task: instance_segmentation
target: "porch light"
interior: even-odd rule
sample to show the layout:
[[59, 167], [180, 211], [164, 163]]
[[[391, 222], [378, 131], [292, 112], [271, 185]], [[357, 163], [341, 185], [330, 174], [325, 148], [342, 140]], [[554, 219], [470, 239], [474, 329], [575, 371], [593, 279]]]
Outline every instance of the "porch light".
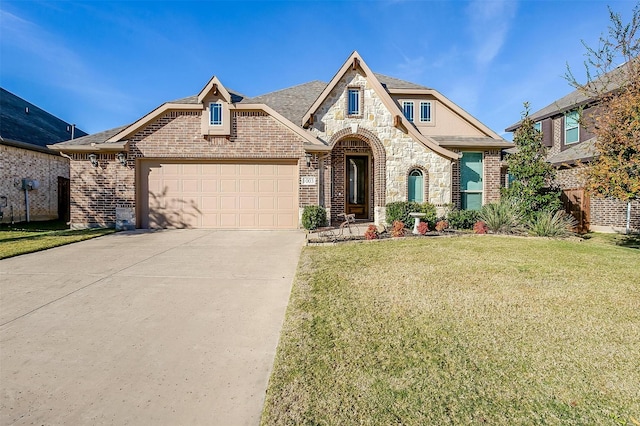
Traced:
[[98, 156], [94, 153], [93, 153], [88, 156], [88, 157], [93, 167], [98, 167]]
[[121, 152], [116, 155], [116, 159], [119, 161], [122, 166], [126, 166], [127, 164], [127, 154], [123, 152]]
[[306, 161], [306, 166], [309, 167], [311, 166], [311, 162], [312, 156], [310, 153], [306, 153], [305, 155]]

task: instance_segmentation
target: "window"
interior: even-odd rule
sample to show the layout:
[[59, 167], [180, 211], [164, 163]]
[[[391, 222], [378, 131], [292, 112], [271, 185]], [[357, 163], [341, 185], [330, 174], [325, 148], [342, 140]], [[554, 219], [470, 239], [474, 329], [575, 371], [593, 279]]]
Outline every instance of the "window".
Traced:
[[423, 122], [431, 122], [431, 102], [421, 102], [420, 105], [420, 121]]
[[578, 119], [579, 121], [579, 116], [577, 111], [572, 111], [565, 114], [565, 144], [575, 143], [579, 141], [579, 126]]
[[406, 118], [411, 122], [415, 121], [414, 120], [414, 103], [409, 101], [405, 101], [404, 103], [403, 101], [403, 113]]
[[483, 195], [483, 154], [480, 152], [464, 152], [460, 162], [460, 179], [461, 185], [460, 189], [461, 195], [461, 208], [465, 210], [478, 210], [482, 207]]
[[221, 126], [223, 121], [222, 114], [222, 104], [218, 102], [216, 103], [210, 103], [210, 125], [215, 126]]
[[542, 132], [542, 123], [539, 121], [534, 123], [534, 129], [538, 131], [538, 132]]
[[348, 115], [360, 115], [360, 88], [349, 88], [348, 91]]
[[422, 171], [418, 169], [414, 169], [410, 171], [408, 178], [408, 201], [413, 201], [421, 203], [424, 201], [424, 179]]

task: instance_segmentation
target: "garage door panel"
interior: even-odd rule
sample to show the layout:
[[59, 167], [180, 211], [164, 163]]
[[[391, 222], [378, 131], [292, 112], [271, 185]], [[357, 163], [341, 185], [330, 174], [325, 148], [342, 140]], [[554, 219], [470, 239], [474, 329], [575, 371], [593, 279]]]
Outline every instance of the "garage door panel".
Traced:
[[293, 209], [294, 205], [294, 201], [293, 197], [285, 197], [281, 196], [277, 198], [277, 209], [280, 210], [285, 210], [290, 211]]
[[266, 197], [259, 197], [258, 200], [258, 208], [261, 210], [275, 210], [276, 205], [276, 201], [272, 196], [268, 197], [264, 196]]
[[267, 180], [268, 179], [260, 179], [258, 182], [258, 188], [259, 192], [263, 193], [268, 192], [275, 192], [275, 188], [276, 186], [275, 182], [271, 179]]
[[257, 201], [255, 196], [240, 196], [239, 199], [239, 209], [242, 211], [249, 210], [253, 211], [257, 209]]
[[294, 185], [292, 181], [290, 180], [278, 179], [277, 184], [277, 192], [280, 193], [292, 193], [294, 189]]
[[255, 180], [245, 179], [241, 179], [239, 182], [239, 191], [242, 193], [252, 193], [257, 192], [257, 187], [256, 182]]
[[297, 165], [290, 163], [286, 164], [268, 163], [197, 162], [181, 163], [177, 162], [159, 163], [148, 162], [144, 170], [148, 170], [148, 224], [152, 227], [183, 227], [268, 229], [288, 229], [297, 228], [298, 222]]
[[222, 179], [220, 182], [220, 192], [232, 193], [236, 193], [238, 189], [237, 180], [226, 179]]

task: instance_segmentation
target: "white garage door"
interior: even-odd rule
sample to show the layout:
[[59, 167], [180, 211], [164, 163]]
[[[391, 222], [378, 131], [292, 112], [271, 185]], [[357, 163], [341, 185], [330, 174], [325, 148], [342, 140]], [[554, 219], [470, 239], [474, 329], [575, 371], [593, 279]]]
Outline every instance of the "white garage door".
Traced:
[[152, 228], [211, 228], [234, 229], [293, 229], [298, 227], [298, 202], [297, 167], [296, 163], [214, 162], [194, 162], [190, 163], [170, 162], [144, 162], [141, 176], [148, 176], [146, 188], [140, 188], [149, 195], [145, 203], [147, 210], [141, 214], [142, 226]]

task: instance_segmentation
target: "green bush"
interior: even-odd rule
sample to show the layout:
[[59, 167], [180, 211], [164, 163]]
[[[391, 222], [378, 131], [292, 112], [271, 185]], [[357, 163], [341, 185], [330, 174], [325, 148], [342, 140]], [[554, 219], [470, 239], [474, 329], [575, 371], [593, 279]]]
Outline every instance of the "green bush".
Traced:
[[508, 200], [503, 200], [497, 203], [492, 203], [484, 205], [480, 211], [479, 215], [479, 219], [485, 223], [489, 231], [496, 233], [516, 233], [521, 232], [523, 228], [522, 225], [523, 220], [521, 211], [518, 205]]
[[479, 211], [473, 210], [452, 210], [447, 216], [447, 220], [451, 228], [455, 229], [464, 230], [468, 230], [473, 229], [474, 225], [479, 219]]
[[320, 227], [326, 226], [327, 222], [326, 209], [320, 206], [305, 206], [303, 210], [302, 217], [302, 223], [303, 227], [307, 230], [312, 230], [316, 229]]
[[428, 223], [431, 228], [437, 220], [436, 209], [433, 204], [426, 202], [422, 203], [412, 202], [393, 202], [386, 205], [386, 223], [391, 224], [395, 221], [400, 221], [410, 228], [414, 226], [414, 218], [408, 215], [410, 214], [408, 213], [417, 212], [425, 213], [425, 216], [420, 220]]
[[572, 216], [568, 215], [563, 211], [558, 210], [554, 213], [549, 211], [544, 211], [538, 212], [529, 224], [529, 231], [531, 235], [546, 237], [564, 237], [571, 233], [571, 229], [576, 226], [576, 221]]

